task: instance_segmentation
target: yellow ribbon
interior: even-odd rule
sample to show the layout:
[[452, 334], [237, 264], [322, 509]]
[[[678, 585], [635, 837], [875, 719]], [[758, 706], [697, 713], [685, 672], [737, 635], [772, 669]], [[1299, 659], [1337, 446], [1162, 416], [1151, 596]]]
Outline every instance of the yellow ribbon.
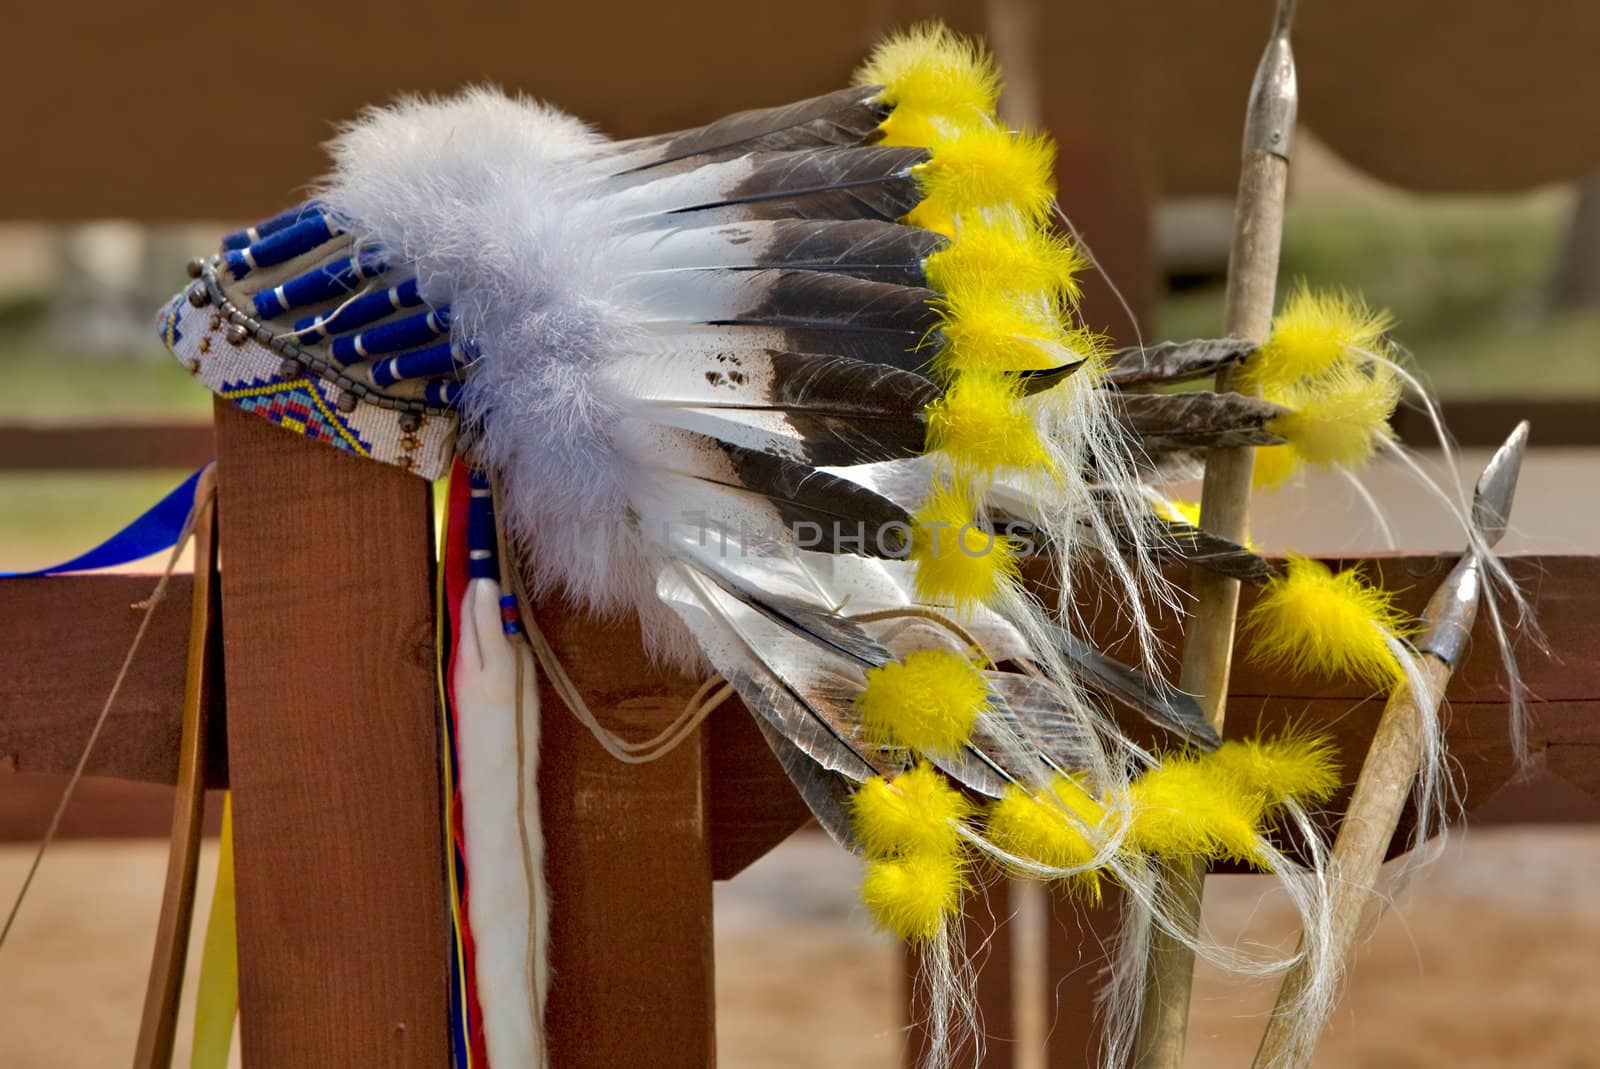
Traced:
[[238, 971], [231, 807], [231, 793], [225, 793], [216, 884], [209, 915], [198, 982], [191, 1069], [227, 1069], [238, 1002]]

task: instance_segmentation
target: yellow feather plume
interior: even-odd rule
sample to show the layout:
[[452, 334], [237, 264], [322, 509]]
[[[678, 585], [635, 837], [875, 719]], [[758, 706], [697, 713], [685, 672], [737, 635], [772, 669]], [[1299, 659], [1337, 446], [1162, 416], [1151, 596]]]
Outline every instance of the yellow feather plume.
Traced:
[[1160, 766], [1148, 770], [1128, 787], [1132, 814], [1128, 842], [1141, 853], [1168, 859], [1225, 858], [1258, 863], [1257, 841], [1264, 815], [1261, 797], [1247, 789], [1226, 767], [1203, 756], [1167, 755]]
[[[1013, 855], [1054, 868], [1080, 867], [1092, 863], [1100, 849], [1085, 830], [1099, 828], [1105, 818], [1105, 808], [1075, 779], [1059, 774], [1046, 789], [1035, 795], [1013, 784], [990, 808], [987, 825], [988, 834], [996, 846]], [[1091, 870], [1083, 873], [1076, 881], [1077, 887], [1093, 901], [1100, 900], [1099, 875]]]
[[964, 487], [937, 487], [913, 514], [910, 557], [916, 566], [912, 585], [918, 600], [931, 603], [952, 602], [959, 608], [977, 603], [992, 603], [1001, 592], [1015, 584], [1020, 576], [1017, 541], [985, 529], [977, 524], [972, 497]]
[[1286, 575], [1270, 580], [1243, 622], [1250, 643], [1249, 656], [1256, 663], [1302, 675], [1351, 678], [1388, 689], [1402, 678], [1401, 665], [1385, 638], [1402, 632], [1404, 618], [1388, 592], [1365, 583], [1357, 568], [1336, 574], [1318, 561], [1292, 556], [1286, 561]]
[[951, 753], [968, 743], [977, 717], [987, 708], [988, 692], [981, 672], [967, 657], [952, 651], [935, 649], [911, 652], [901, 661], [868, 670], [865, 687], [857, 699], [864, 735], [875, 743], [906, 746], [923, 753]]
[[948, 238], [954, 238], [957, 231], [957, 224], [953, 213], [946, 207], [924, 200], [914, 208], [901, 220], [903, 224], [927, 229]]
[[885, 144], [929, 146], [950, 132], [950, 124], [991, 125], [1002, 83], [992, 58], [980, 43], [960, 37], [941, 24], [932, 22], [893, 36], [878, 44], [854, 78], [857, 85], [884, 85], [883, 101], [894, 109], [882, 126]]
[[883, 859], [918, 853], [952, 854], [961, 847], [957, 823], [972, 814], [973, 806], [936, 770], [925, 762], [888, 780], [881, 776], [868, 780], [851, 797], [852, 827], [867, 857]]
[[1328, 801], [1341, 786], [1337, 747], [1329, 736], [1290, 735], [1272, 740], [1234, 740], [1226, 742], [1211, 756], [1211, 760], [1233, 775], [1249, 790], [1259, 795], [1268, 808], [1276, 808], [1291, 799], [1307, 805]]
[[1282, 485], [1304, 467], [1289, 445], [1256, 447], [1254, 456], [1253, 483], [1256, 488], [1269, 489]]
[[[1160, 518], [1169, 522], [1185, 524], [1191, 527], [1200, 527], [1201, 513], [1201, 502], [1169, 499], [1163, 499], [1153, 504], [1152, 511]], [[1256, 553], [1261, 552], [1259, 543], [1247, 535], [1243, 544], [1246, 549]], [[1257, 454], [1258, 458], [1263, 449], [1258, 447]]]
[[1186, 524], [1192, 527], [1200, 527], [1200, 503], [1196, 501], [1165, 499], [1154, 504], [1154, 511], [1158, 517], [1169, 522]]
[[863, 902], [879, 926], [910, 942], [926, 941], [937, 937], [945, 923], [959, 915], [964, 879], [964, 862], [961, 854], [929, 852], [888, 860], [870, 860], [866, 866], [862, 889]]
[[949, 290], [938, 305], [944, 344], [934, 363], [944, 373], [975, 371], [1001, 372], [1054, 369], [1081, 359], [1073, 347], [1074, 339], [1057, 316], [1029, 306], [1016, 295], [985, 287]]
[[1001, 468], [1048, 468], [1050, 462], [1032, 416], [1022, 403], [1023, 384], [1016, 376], [995, 373], [975, 372], [958, 376], [943, 397], [926, 408], [928, 448], [945, 453], [960, 471], [991, 472]]
[[1383, 365], [1360, 366], [1343, 362], [1319, 378], [1301, 379], [1281, 391], [1269, 391], [1266, 396], [1291, 410], [1270, 422], [1269, 429], [1285, 438], [1296, 460], [1313, 465], [1357, 469], [1370, 459], [1382, 439], [1394, 437], [1389, 423], [1401, 396], [1401, 382], [1392, 370]]
[[914, 169], [929, 209], [964, 219], [978, 216], [987, 211], [1010, 208], [1032, 223], [1047, 219], [1055, 201], [1055, 142], [1047, 135], [1035, 133], [1014, 134], [1002, 128], [970, 128], [930, 144], [933, 157]]
[[1393, 317], [1386, 311], [1371, 309], [1359, 295], [1341, 291], [1315, 292], [1301, 282], [1274, 319], [1268, 341], [1245, 365], [1246, 382], [1265, 392], [1288, 387], [1297, 380], [1325, 375], [1342, 363], [1367, 363], [1371, 357], [1362, 354], [1387, 356], [1389, 349], [1384, 335], [1393, 327]]
[[1044, 293], [1063, 305], [1075, 304], [1081, 293], [1077, 277], [1087, 261], [1069, 240], [1041, 227], [1031, 227], [964, 223], [947, 247], [927, 258], [926, 276], [931, 287], [943, 293], [958, 292], [974, 293], [987, 288], [1008, 293]]

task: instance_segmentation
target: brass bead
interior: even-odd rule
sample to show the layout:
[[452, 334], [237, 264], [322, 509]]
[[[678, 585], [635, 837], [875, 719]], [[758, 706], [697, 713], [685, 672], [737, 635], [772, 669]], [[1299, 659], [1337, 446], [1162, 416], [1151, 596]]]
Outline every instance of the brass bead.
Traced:
[[201, 276], [204, 266], [204, 260], [200, 258], [195, 258], [188, 261], [186, 265], [186, 270], [190, 278], [197, 279]]
[[209, 291], [203, 283], [197, 281], [189, 288], [187, 296], [190, 304], [196, 308], [203, 307], [209, 304], [211, 299]]
[[242, 346], [249, 336], [250, 332], [243, 324], [231, 324], [226, 333], [226, 338], [229, 344], [236, 346]]

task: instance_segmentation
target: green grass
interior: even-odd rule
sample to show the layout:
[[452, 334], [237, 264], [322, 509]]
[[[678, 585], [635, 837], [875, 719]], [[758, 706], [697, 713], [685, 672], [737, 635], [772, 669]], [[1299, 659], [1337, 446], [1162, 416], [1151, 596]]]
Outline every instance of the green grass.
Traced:
[[[177, 417], [208, 418], [212, 399], [166, 352], [157, 347], [142, 353], [88, 357], [64, 352], [42, 341], [34, 320], [19, 316], [0, 325], [0, 420], [32, 420], [159, 419]], [[127, 472], [0, 472], [0, 570], [22, 570], [54, 564], [91, 548], [146, 509], [185, 477], [183, 471], [131, 471]]]
[[[1566, 215], [1559, 200], [1545, 193], [1517, 197], [1409, 199], [1391, 204], [1319, 205], [1292, 208], [1286, 221], [1281, 276], [1285, 280], [1303, 279], [1315, 287], [1343, 287], [1361, 292], [1372, 304], [1390, 309], [1399, 321], [1394, 337], [1412, 352], [1415, 362], [1444, 396], [1505, 395], [1524, 397], [1600, 396], [1600, 313], [1546, 314], [1542, 294], [1553, 267]], [[1222, 302], [1220, 286], [1170, 296], [1158, 311], [1158, 334], [1165, 338], [1208, 336], [1219, 330]]]
[[41, 340], [35, 330], [23, 329], [0, 332], [0, 380], [6, 387], [0, 394], [0, 419], [81, 419], [95, 417], [121, 417], [156, 418], [187, 415], [204, 417], [211, 409], [210, 393], [196, 383], [166, 351], [89, 357], [65, 353]]
[[0, 473], [0, 570], [18, 571], [57, 564], [93, 547], [121, 528], [182, 481], [188, 473], [180, 470], [107, 473], [56, 472]]

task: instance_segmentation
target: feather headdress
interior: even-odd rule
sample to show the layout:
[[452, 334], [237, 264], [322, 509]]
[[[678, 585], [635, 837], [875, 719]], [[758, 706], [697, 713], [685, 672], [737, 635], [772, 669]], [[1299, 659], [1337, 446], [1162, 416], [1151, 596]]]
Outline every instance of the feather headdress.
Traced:
[[[863, 899], [882, 925], [922, 945], [943, 1020], [961, 1019], [958, 910], [974, 864], [989, 863], [1096, 894], [1103, 878], [1126, 888], [1134, 921], [1111, 1014], [1136, 1004], [1140, 933], [1169, 928], [1156, 860], [1233, 857], [1279, 873], [1311, 930], [1321, 922], [1323, 875], [1276, 850], [1266, 831], [1330, 790], [1329, 751], [1311, 742], [1225, 749], [1193, 700], [1156, 677], [1144, 604], [1166, 596], [1154, 564], [1170, 554], [1275, 588], [1258, 621], [1277, 660], [1383, 671], [1393, 619], [1358, 586], [1292, 568], [1285, 578], [1251, 550], [1204, 534], [1164, 489], [1208, 446], [1279, 446], [1304, 463], [1352, 463], [1372, 452], [1399, 391], [1387, 364], [1350, 357], [1317, 322], [1301, 322], [1279, 340], [1298, 354], [1260, 399], [1230, 393], [1150, 391], [1251, 359], [1254, 346], [1225, 338], [1112, 352], [1073, 320], [1081, 252], [1054, 230], [1053, 145], [1044, 135], [1012, 132], [995, 117], [998, 76], [983, 50], [935, 26], [884, 43], [851, 88], [787, 106], [736, 114], [693, 130], [616, 143], [545, 105], [483, 89], [372, 110], [340, 132], [314, 201], [227, 239], [160, 323], [172, 349], [209, 387], [287, 428], [435, 478], [459, 455], [498, 493], [506, 589], [564, 594], [593, 613], [637, 615], [648, 647], [663, 664], [716, 671], [738, 692], [824, 829], [868, 858]], [[474, 579], [458, 612], [478, 651], [455, 661], [463, 772], [509, 781], [467, 788], [468, 878], [521, 909], [520, 938], [543, 930], [538, 881], [495, 863], [493, 850], [537, 852], [506, 801], [527, 770], [494, 771], [525, 703], [523, 682], [476, 678], [523, 664], [491, 629], [497, 577], [490, 568]], [[1076, 587], [1109, 584], [1142, 643], [1145, 664], [1122, 664], [1087, 644], [1071, 608]], [[498, 1064], [536, 1064], [527, 1018], [503, 1013], [483, 1023]], [[1306, 652], [1329, 605], [1361, 649]], [[1131, 708], [1171, 735], [1166, 760], [1111, 713]], [[478, 985], [543, 992], [498, 958], [479, 962]], [[1047, 559], [1060, 606], [1044, 604], [1021, 577], [1031, 559]], [[943, 1061], [962, 1036], [940, 1028], [929, 1057]]]

